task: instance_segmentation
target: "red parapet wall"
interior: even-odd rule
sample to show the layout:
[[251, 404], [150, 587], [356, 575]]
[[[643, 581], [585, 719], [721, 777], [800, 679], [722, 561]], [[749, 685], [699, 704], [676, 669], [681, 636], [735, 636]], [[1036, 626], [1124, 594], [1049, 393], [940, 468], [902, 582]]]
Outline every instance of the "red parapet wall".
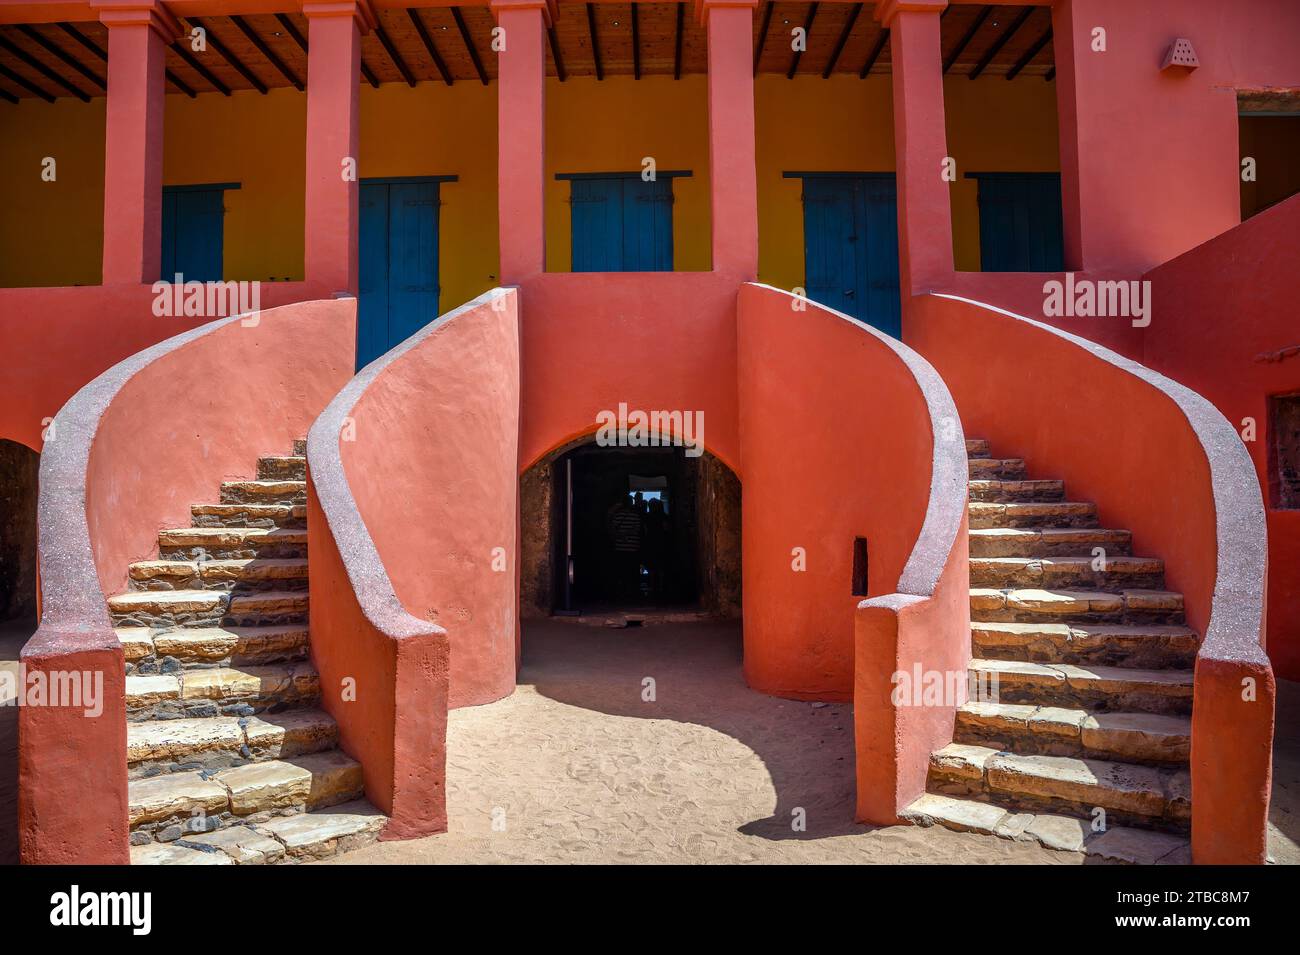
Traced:
[[[1300, 325], [1295, 307], [1300, 295], [1300, 195], [1284, 201], [1147, 274], [1156, 313], [1146, 339], [1143, 362], [1193, 388], [1210, 400], [1238, 431], [1250, 437], [1244, 442], [1263, 489], [1270, 487], [1270, 449], [1277, 440], [1269, 414], [1268, 396], [1300, 393]], [[1300, 680], [1300, 510], [1281, 509], [1271, 500], [1268, 505], [1269, 569], [1267, 604], [1267, 651], [1277, 674], [1284, 679]]]
[[103, 711], [91, 717], [75, 706], [23, 706], [19, 718], [19, 819], [21, 859], [33, 863], [124, 863], [128, 861], [127, 771], [124, 656], [107, 613], [106, 598], [125, 588], [128, 563], [152, 556], [160, 528], [188, 524], [190, 504], [209, 495], [220, 478], [245, 477], [257, 457], [286, 451], [351, 374], [355, 322], [353, 300], [303, 303], [215, 322], [160, 343], [116, 365], [77, 392], [56, 417], [42, 457], [39, 510], [42, 622], [21, 653], [29, 673], [90, 673], [103, 679]]
[[386, 838], [406, 838], [445, 830], [445, 734], [448, 707], [487, 703], [513, 692], [518, 641], [518, 450], [520, 391], [518, 292], [499, 288], [438, 319], [366, 368], [339, 394], [312, 429], [308, 444], [311, 637], [325, 707], [339, 724], [341, 746], [364, 765], [367, 796], [390, 816]]
[[[956, 703], [931, 707], [893, 705], [894, 674], [915, 666], [965, 675], [969, 654], [969, 611], [965, 521], [966, 457], [961, 424], [946, 389], [930, 367], [906, 346], [847, 316], [770, 287], [746, 283], [740, 290], [738, 312], [740, 433], [743, 471], [742, 515], [745, 672], [750, 685], [765, 692], [802, 699], [853, 700], [855, 709], [859, 819], [881, 823], [897, 822], [899, 810], [923, 791], [929, 753], [951, 741]], [[854, 537], [867, 539], [869, 600], [852, 595]]]
[[1256, 476], [1236, 431], [1204, 398], [1143, 366], [1092, 343], [1031, 320], [977, 302], [929, 294], [914, 299], [905, 319], [905, 338], [934, 365], [952, 393], [968, 430], [987, 438], [1005, 454], [1028, 459], [1040, 472], [1064, 475], [1077, 498], [1097, 500], [1104, 526], [1131, 527], [1135, 549], [1162, 557], [1170, 589], [1183, 592], [1188, 623], [1203, 635], [1196, 665], [1191, 763], [1193, 859], [1202, 863], [1264, 862], [1275, 687], [1261, 641], [1266, 554], [1263, 507]]

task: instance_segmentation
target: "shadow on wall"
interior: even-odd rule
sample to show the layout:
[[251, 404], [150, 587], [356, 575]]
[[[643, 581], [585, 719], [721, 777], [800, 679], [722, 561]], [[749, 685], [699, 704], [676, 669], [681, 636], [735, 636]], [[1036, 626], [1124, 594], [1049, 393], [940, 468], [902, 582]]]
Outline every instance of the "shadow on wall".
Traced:
[[[772, 840], [810, 840], [869, 831], [872, 827], [854, 822], [855, 784], [852, 707], [848, 705], [801, 702], [769, 696], [747, 687], [741, 670], [742, 642], [738, 623], [710, 623], [613, 630], [553, 621], [527, 623], [519, 683], [534, 685], [539, 694], [565, 704], [615, 716], [696, 724], [708, 727], [742, 744], [760, 759], [775, 791], [776, 805], [771, 815], [745, 822], [737, 828], [745, 834]], [[735, 758], [736, 748], [719, 738], [717, 747], [694, 753], [666, 754], [673, 759], [694, 759], [696, 771], [715, 774], [703, 780], [692, 778], [699, 788], [724, 791], [735, 786], [744, 768]], [[634, 773], [653, 781], [657, 771], [655, 747], [647, 747]], [[655, 679], [655, 701], [643, 701], [643, 680], [649, 675]], [[804, 829], [795, 828], [797, 818], [807, 823]]]
[[[39, 455], [22, 444], [0, 439], [0, 672], [17, 674], [20, 649], [36, 628], [36, 508]], [[17, 831], [17, 706], [12, 704], [4, 689], [0, 689], [0, 864], [16, 864], [18, 860]]]

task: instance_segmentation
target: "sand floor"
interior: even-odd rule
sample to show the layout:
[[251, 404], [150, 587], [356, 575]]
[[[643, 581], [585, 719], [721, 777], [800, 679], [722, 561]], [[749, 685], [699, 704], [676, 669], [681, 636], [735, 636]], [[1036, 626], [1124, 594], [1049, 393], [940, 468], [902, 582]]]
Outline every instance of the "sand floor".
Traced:
[[[379, 843], [331, 860], [333, 864], [496, 862], [1032, 863], [1079, 864], [1082, 856], [935, 828], [857, 826], [852, 822], [853, 766], [851, 707], [777, 700], [748, 690], [740, 674], [739, 629], [705, 624], [681, 624], [617, 630], [548, 622], [528, 624], [519, 688], [506, 700], [452, 712], [449, 727], [448, 792], [450, 832], [416, 841]], [[1300, 864], [1300, 684], [1279, 682], [1270, 851], [1276, 863]], [[16, 707], [0, 705], [0, 864], [16, 862]], [[31, 628], [0, 626], [0, 668], [12, 668]], [[642, 701], [643, 679], [654, 679], [655, 701]], [[796, 809], [807, 824], [802, 832], [792, 827]]]

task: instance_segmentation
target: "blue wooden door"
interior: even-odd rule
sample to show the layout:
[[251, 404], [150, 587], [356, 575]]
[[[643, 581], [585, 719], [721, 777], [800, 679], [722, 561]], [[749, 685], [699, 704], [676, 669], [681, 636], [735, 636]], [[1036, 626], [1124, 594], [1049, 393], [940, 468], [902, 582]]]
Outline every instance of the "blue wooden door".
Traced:
[[1063, 234], [1060, 175], [1056, 173], [996, 174], [976, 174], [980, 223], [981, 270], [987, 272], [1050, 272], [1064, 270]]
[[893, 175], [864, 176], [828, 175], [803, 177], [805, 260], [805, 289], [809, 299], [850, 315], [896, 337], [901, 331], [895, 183]]
[[222, 281], [223, 271], [224, 192], [223, 187], [202, 188], [186, 187], [164, 187], [162, 223], [162, 279], [173, 282], [175, 274], [183, 275], [183, 281]]
[[357, 367], [361, 368], [409, 337], [439, 315], [438, 249], [439, 187], [437, 181], [384, 182], [361, 182], [359, 229], [359, 281]]
[[673, 266], [672, 219], [673, 190], [671, 177], [663, 177], [647, 183], [638, 175], [584, 177], [571, 178], [572, 270], [576, 272], [609, 271], [671, 271]]

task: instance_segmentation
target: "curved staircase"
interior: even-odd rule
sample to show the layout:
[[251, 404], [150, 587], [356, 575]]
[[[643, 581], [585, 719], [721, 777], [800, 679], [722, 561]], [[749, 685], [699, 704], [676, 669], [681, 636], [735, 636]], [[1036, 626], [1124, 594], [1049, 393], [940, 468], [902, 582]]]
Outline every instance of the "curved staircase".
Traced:
[[159, 558], [130, 565], [130, 591], [109, 598], [109, 610], [127, 660], [129, 810], [133, 864], [256, 864], [315, 860], [374, 840], [386, 819], [364, 800], [361, 765], [337, 748], [337, 725], [319, 706], [319, 677], [309, 660], [305, 448], [297, 441], [292, 455], [259, 459], [256, 480], [222, 483], [219, 503], [192, 506], [193, 527], [164, 530], [159, 533]]
[[1182, 595], [1164, 590], [1164, 565], [1159, 559], [1132, 556], [1130, 532], [1100, 527], [1095, 504], [1066, 501], [1063, 481], [1028, 479], [1023, 460], [991, 458], [986, 441], [967, 441], [970, 468], [971, 686], [976, 691], [957, 713], [954, 742], [932, 755], [926, 793], [902, 813], [913, 822], [1024, 840], [1117, 863], [1189, 862], [1190, 780], [1188, 765], [1197, 635], [1183, 624]]

